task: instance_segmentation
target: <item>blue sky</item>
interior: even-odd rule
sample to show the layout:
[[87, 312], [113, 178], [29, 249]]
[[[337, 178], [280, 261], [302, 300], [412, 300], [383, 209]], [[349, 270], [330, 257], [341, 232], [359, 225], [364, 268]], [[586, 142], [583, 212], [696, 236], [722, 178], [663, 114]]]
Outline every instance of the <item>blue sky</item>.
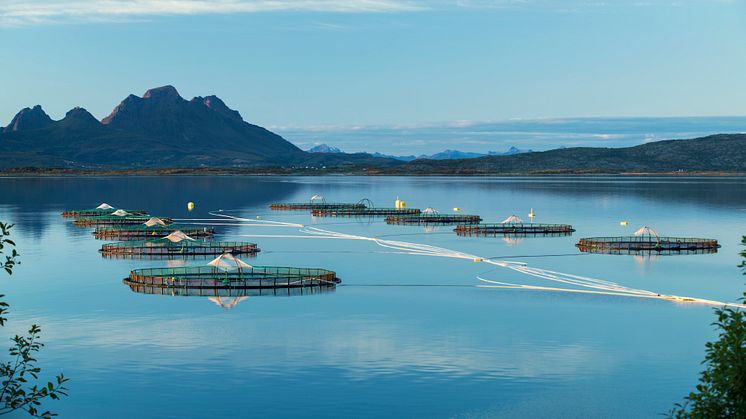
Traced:
[[80, 104], [101, 119], [128, 93], [142, 94], [147, 88], [171, 83], [185, 96], [217, 94], [249, 121], [282, 131], [323, 127], [392, 126], [552, 117], [745, 115], [746, 106], [746, 2], [738, 0], [649, 0], [645, 1], [517, 0], [406, 1], [402, 0], [284, 0], [266, 1], [138, 0], [124, 1], [56, 0], [0, 1], [0, 46], [2, 50], [0, 124], [5, 125], [20, 108], [41, 103], [53, 118], [61, 118], [68, 109]]

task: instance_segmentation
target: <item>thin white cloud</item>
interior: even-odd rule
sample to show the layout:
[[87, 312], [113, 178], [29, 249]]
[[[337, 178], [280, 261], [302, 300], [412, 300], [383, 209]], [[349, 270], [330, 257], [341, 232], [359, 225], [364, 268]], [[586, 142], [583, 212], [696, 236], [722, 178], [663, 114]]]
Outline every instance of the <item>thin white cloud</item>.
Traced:
[[295, 11], [342, 13], [368, 13], [409, 12], [427, 10], [440, 10], [456, 8], [467, 9], [512, 9], [556, 11], [573, 11], [614, 7], [640, 7], [661, 5], [676, 7], [699, 3], [710, 4], [736, 4], [736, 0], [647, 0], [641, 1], [619, 0], [568, 0], [564, 1], [550, 0], [0, 0], [0, 26], [20, 26], [38, 24], [80, 22], [117, 21], [153, 16], [219, 14]]
[[81, 21], [115, 20], [125, 18], [149, 16], [249, 13], [288, 11], [302, 11], [344, 13], [365, 13], [404, 12], [420, 10], [426, 7], [421, 3], [405, 0], [37, 0], [33, 1], [23, 0], [1, 0], [0, 5], [0, 25], [16, 25]]

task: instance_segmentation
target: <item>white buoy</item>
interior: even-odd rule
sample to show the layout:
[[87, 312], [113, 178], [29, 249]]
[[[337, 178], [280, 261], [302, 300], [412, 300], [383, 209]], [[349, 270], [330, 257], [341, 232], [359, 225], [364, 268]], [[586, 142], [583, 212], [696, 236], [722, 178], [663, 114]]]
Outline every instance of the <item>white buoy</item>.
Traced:
[[461, 210], [462, 209], [458, 207], [454, 207], [453, 210], [455, 212], [460, 212]]
[[622, 222], [621, 220], [619, 224], [622, 226], [627, 226], [629, 225], [629, 221], [623, 220]]

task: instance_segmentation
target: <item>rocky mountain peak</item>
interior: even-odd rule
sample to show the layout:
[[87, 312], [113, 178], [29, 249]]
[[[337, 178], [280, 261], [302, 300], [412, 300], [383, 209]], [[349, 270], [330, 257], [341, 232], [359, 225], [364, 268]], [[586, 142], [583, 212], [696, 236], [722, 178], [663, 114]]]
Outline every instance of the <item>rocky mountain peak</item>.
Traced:
[[163, 86], [147, 90], [143, 95], [142, 99], [153, 99], [157, 100], [170, 99], [182, 99], [176, 88], [170, 85], [165, 85], [167, 86]]
[[18, 112], [11, 121], [10, 124], [1, 130], [3, 132], [11, 132], [43, 128], [53, 123], [53, 121], [45, 112], [40, 105], [37, 105], [32, 108], [25, 108]]
[[66, 113], [66, 115], [63, 119], [58, 122], [61, 124], [70, 125], [74, 125], [78, 127], [89, 126], [97, 126], [101, 124], [96, 118], [85, 109], [81, 107], [75, 107]]
[[231, 118], [238, 119], [242, 120], [240, 113], [230, 108], [218, 97], [214, 95], [203, 97], [195, 97], [191, 102], [201, 103], [208, 108], [218, 113]]

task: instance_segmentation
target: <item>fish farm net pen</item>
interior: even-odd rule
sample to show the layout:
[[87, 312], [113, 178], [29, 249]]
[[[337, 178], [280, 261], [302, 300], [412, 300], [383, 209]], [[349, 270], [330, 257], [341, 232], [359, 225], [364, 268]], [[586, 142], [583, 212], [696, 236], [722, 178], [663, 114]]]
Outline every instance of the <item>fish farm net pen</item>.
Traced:
[[98, 239], [109, 239], [127, 241], [135, 240], [156, 239], [165, 237], [177, 231], [180, 231], [194, 238], [199, 238], [210, 237], [214, 235], [214, 228], [210, 227], [197, 227], [185, 225], [154, 226], [150, 227], [141, 224], [135, 225], [112, 227], [98, 227], [93, 233], [94, 237]]
[[581, 252], [612, 254], [639, 254], [639, 253], [672, 254], [716, 253], [720, 246], [716, 239], [654, 236], [622, 236], [620, 237], [593, 237], [580, 239], [576, 246]]
[[[63, 218], [73, 218], [94, 217], [98, 217], [111, 215], [116, 209], [102, 209], [92, 208], [94, 209], [76, 210], [67, 210], [62, 213]], [[132, 215], [142, 216], [147, 215], [147, 211], [143, 210], [123, 210]]]
[[364, 208], [362, 209], [340, 209], [336, 210], [332, 209], [326, 210], [327, 209], [312, 210], [311, 214], [314, 216], [323, 217], [371, 217], [397, 215], [415, 215], [420, 214], [421, 210], [414, 208], [406, 208], [402, 209], [390, 208]]
[[114, 256], [118, 255], [127, 256], [149, 256], [158, 257], [200, 255], [220, 255], [224, 253], [241, 254], [254, 254], [260, 251], [255, 243], [241, 242], [225, 242], [194, 240], [186, 240], [175, 243], [165, 239], [158, 240], [136, 241], [130, 242], [108, 243], [103, 245], [100, 251], [104, 256]]
[[387, 224], [398, 225], [426, 225], [424, 224], [435, 225], [462, 224], [478, 224], [482, 220], [480, 216], [476, 215], [458, 214], [420, 213], [422, 214], [410, 215], [391, 215], [386, 217], [385, 221]]
[[569, 235], [575, 231], [571, 225], [563, 224], [548, 224], [526, 223], [499, 223], [495, 224], [458, 225], [454, 230], [458, 236], [473, 236], [522, 235]]
[[263, 266], [256, 266], [229, 271], [225, 271], [213, 266], [200, 266], [196, 267], [164, 268], [152, 268], [138, 269], [131, 271], [129, 277], [124, 280], [127, 285], [141, 285], [157, 287], [182, 288], [207, 288], [211, 289], [228, 288], [285, 288], [327, 285], [335, 285], [340, 282], [335, 272], [319, 268], [306, 268]]
[[[155, 217], [147, 216], [125, 216], [105, 215], [107, 216], [91, 217], [85, 217], [76, 219], [72, 222], [77, 226], [86, 226], [109, 225], [132, 225], [143, 224]], [[173, 223], [173, 220], [169, 218], [159, 218], [159, 220], [165, 224], [169, 224]]]
[[303, 203], [274, 203], [269, 206], [273, 210], [288, 210], [292, 211], [296, 210], [337, 209], [365, 209], [366, 205], [363, 203], [336, 203], [307, 202]]

